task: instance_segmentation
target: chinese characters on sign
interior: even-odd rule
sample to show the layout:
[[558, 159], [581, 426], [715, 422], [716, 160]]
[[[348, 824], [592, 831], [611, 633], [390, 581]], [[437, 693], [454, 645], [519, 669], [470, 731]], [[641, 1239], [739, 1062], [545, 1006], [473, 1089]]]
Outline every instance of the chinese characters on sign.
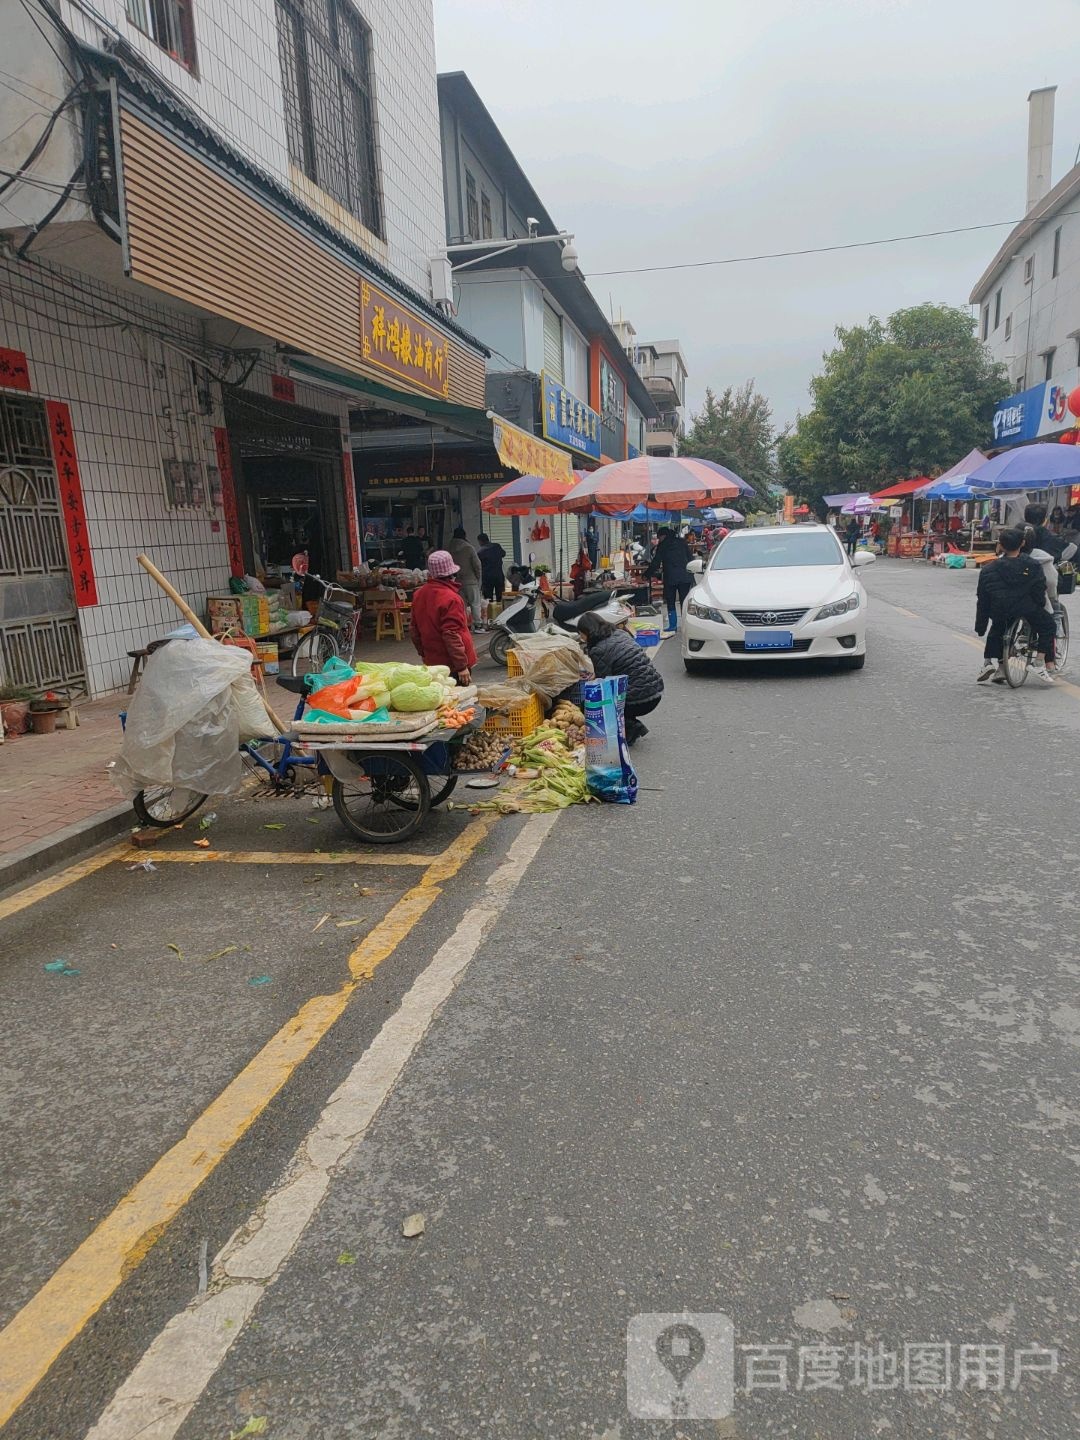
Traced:
[[65, 526], [76, 601], [80, 608], [99, 604], [88, 533], [78, 464], [68, 406], [62, 402], [47, 401], [45, 407]]
[[26, 354], [21, 351], [0, 346], [0, 388], [16, 389], [29, 392], [31, 387]]
[[543, 401], [543, 434], [547, 439], [599, 460], [601, 447], [600, 416], [572, 394], [559, 382], [545, 372], [542, 375]]
[[529, 434], [497, 416], [493, 422], [493, 434], [496, 451], [504, 465], [522, 474], [536, 475], [546, 479], [565, 481], [569, 489], [574, 480], [571, 458], [568, 454], [553, 448], [537, 437]]
[[344, 495], [345, 500], [348, 548], [351, 566], [355, 567], [360, 564], [361, 559], [356, 491], [349, 437], [347, 433], [342, 435], [343, 451], [342, 455]]
[[225, 427], [215, 427], [213, 432], [217, 464], [221, 486], [222, 504], [226, 526], [226, 540], [229, 554], [230, 572], [233, 577], [242, 577], [245, 571], [242, 542], [240, 532], [238, 508], [228, 433]]
[[368, 363], [395, 377], [443, 398], [449, 397], [449, 349], [447, 336], [422, 321], [414, 314], [375, 286], [365, 281], [360, 281], [360, 320], [362, 357]]
[[274, 373], [271, 377], [271, 388], [273, 399], [287, 403], [295, 404], [295, 382], [289, 377]]

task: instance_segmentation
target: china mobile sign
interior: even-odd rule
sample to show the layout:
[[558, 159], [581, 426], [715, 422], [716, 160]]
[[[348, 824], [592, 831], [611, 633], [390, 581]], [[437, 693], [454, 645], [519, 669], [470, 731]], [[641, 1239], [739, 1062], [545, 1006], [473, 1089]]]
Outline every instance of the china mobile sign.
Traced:
[[1072, 419], [1067, 407], [1067, 396], [1080, 382], [1080, 367], [1064, 373], [1061, 377], [1040, 384], [1008, 397], [997, 406], [993, 418], [994, 445], [1013, 445], [1051, 436], [1071, 427]]

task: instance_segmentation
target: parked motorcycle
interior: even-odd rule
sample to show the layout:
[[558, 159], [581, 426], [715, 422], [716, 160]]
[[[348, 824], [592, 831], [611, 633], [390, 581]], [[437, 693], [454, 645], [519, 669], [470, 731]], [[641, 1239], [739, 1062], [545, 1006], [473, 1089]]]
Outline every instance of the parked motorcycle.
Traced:
[[[631, 617], [632, 612], [625, 598], [634, 593], [635, 587], [629, 586], [589, 591], [572, 601], [548, 601], [539, 590], [539, 584], [536, 580], [522, 584], [519, 596], [506, 607], [495, 622], [489, 648], [490, 657], [499, 665], [505, 665], [509, 649], [518, 635], [543, 632], [562, 635], [571, 640], [578, 641], [577, 620], [586, 613], [595, 612], [612, 625], [621, 626]], [[539, 606], [541, 612], [539, 620], [537, 614]]]

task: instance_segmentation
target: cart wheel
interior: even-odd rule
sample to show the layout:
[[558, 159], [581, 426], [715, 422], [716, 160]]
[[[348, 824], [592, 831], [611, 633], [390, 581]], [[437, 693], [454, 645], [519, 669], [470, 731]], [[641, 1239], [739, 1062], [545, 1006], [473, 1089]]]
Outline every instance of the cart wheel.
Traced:
[[141, 823], [152, 827], [167, 828], [181, 823], [195, 813], [207, 799], [206, 795], [184, 789], [163, 786], [139, 791], [132, 800], [133, 807]]
[[389, 844], [404, 841], [420, 828], [431, 807], [431, 793], [428, 778], [414, 757], [406, 754], [388, 754], [384, 756], [365, 755], [358, 761], [365, 774], [349, 781], [333, 780], [332, 791], [334, 808], [345, 827], [358, 839], [372, 844]]
[[430, 803], [432, 808], [440, 804], [452, 794], [456, 786], [458, 779], [457, 775], [453, 774], [445, 777], [441, 776], [429, 777], [429, 783], [442, 781], [441, 789], [433, 790]]

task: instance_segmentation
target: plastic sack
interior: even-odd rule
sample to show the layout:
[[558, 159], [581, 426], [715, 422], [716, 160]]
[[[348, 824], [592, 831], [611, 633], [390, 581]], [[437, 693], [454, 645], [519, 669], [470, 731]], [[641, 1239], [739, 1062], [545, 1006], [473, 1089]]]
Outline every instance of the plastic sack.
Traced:
[[589, 791], [603, 801], [631, 804], [637, 800], [638, 779], [630, 761], [625, 738], [624, 708], [627, 683], [627, 676], [611, 676], [582, 682], [582, 689], [586, 731], [585, 750], [586, 781]]
[[276, 732], [253, 678], [248, 674], [232, 682], [232, 693], [237, 712], [240, 743], [251, 740], [273, 738]]
[[488, 711], [508, 712], [521, 706], [523, 702], [529, 700], [534, 692], [526, 680], [519, 678], [488, 684], [476, 688], [476, 701]]
[[115, 784], [129, 799], [143, 789], [165, 785], [204, 794], [228, 794], [239, 787], [243, 773], [239, 751], [240, 725], [233, 684], [249, 675], [252, 655], [245, 650], [199, 638], [187, 641], [172, 641], [150, 655], [139, 687], [130, 701], [120, 756], [110, 772]]
[[304, 677], [310, 691], [316, 692], [327, 686], [356, 678], [356, 671], [336, 654], [326, 661], [321, 672], [314, 674], [309, 674]]
[[338, 715], [341, 719], [349, 719], [351, 705], [357, 697], [357, 682], [355, 677], [350, 680], [345, 680], [332, 684], [319, 687], [317, 691], [319, 708], [325, 712]]
[[950, 554], [945, 557], [945, 564], [947, 568], [954, 569], [962, 569], [966, 567], [966, 557], [961, 555], [956, 555]]
[[592, 675], [591, 663], [575, 643], [562, 640], [555, 645], [542, 649], [515, 647], [524, 678], [533, 692], [550, 701], [583, 678], [583, 674]]

